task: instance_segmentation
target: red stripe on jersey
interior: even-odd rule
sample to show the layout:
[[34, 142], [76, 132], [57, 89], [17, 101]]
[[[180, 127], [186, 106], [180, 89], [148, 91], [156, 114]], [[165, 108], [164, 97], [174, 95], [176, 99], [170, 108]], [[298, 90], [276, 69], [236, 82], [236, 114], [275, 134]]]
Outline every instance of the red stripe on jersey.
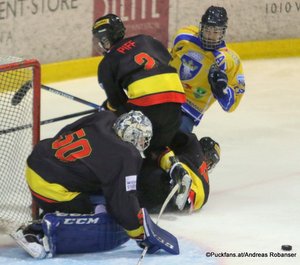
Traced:
[[38, 194], [31, 190], [30, 190], [33, 196], [39, 199], [48, 203], [58, 203], [58, 201], [52, 200], [48, 198], [41, 196], [43, 195]]
[[165, 103], [179, 103], [181, 104], [186, 102], [185, 94], [180, 93], [176, 92], [163, 92], [163, 93], [148, 95], [146, 95], [142, 97], [133, 99], [130, 99], [126, 102], [139, 106], [148, 106], [160, 104]]

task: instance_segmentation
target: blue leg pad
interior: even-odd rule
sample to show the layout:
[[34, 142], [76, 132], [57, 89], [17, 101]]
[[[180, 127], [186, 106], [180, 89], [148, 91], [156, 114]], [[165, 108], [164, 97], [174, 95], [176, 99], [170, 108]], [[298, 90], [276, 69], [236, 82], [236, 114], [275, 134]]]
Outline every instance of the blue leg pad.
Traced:
[[124, 229], [114, 221], [114, 220], [108, 213], [104, 212], [105, 213], [91, 214], [76, 214], [54, 213], [49, 213], [44, 216], [42, 224], [44, 232], [48, 239], [50, 251], [53, 255], [57, 254], [78, 253], [83, 253], [103, 251], [111, 250], [121, 245], [130, 239]]

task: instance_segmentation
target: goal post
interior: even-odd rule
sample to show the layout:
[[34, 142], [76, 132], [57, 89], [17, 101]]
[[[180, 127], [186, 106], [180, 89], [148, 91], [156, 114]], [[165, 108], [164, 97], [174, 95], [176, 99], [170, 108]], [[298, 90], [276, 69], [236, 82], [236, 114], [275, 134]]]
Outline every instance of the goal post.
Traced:
[[[9, 56], [0, 56], [0, 231], [9, 232], [16, 228], [23, 223], [29, 221], [33, 218], [37, 217], [38, 209], [33, 203], [30, 192], [25, 180], [26, 161], [34, 146], [40, 140], [40, 99], [41, 71], [40, 63], [35, 59], [25, 59]], [[20, 94], [20, 88], [27, 82], [31, 82], [32, 88]], [[17, 105], [14, 103], [13, 99], [17, 92], [21, 97]], [[17, 128], [28, 124], [32, 125], [19, 130], [12, 129]]]

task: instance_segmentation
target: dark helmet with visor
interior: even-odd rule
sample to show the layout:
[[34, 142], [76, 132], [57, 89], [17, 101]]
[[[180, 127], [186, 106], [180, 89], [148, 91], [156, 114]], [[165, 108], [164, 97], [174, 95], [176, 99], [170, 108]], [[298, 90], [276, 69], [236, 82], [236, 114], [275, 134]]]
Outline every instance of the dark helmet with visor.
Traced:
[[220, 160], [220, 148], [219, 144], [209, 137], [204, 137], [199, 140], [199, 142], [201, 147], [204, 155], [204, 159], [207, 164], [208, 168], [209, 171], [213, 169]]
[[210, 6], [206, 11], [202, 17], [200, 24], [200, 30], [199, 37], [202, 43], [204, 49], [210, 50], [214, 50], [220, 48], [224, 39], [227, 26], [228, 19], [226, 9], [222, 7]]
[[126, 29], [121, 19], [117, 16], [113, 14], [108, 14], [104, 16], [97, 19], [94, 24], [93, 27], [92, 31], [94, 38], [96, 38], [100, 47], [106, 50], [106, 51], [110, 49], [112, 45], [121, 40], [124, 38]]

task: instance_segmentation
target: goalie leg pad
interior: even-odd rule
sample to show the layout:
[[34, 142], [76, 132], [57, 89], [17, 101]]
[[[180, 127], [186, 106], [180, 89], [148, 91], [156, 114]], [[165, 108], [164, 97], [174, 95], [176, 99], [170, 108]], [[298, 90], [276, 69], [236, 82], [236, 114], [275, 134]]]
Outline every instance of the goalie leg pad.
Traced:
[[124, 229], [116, 223], [112, 217], [107, 212], [102, 212], [97, 214], [76, 214], [54, 213], [49, 213], [44, 216], [42, 225], [45, 235], [48, 239], [48, 247], [52, 255], [59, 254], [81, 253], [96, 252], [114, 249], [130, 239]]
[[142, 208], [143, 214], [143, 226], [145, 231], [146, 243], [148, 240], [148, 245], [150, 245], [148, 252], [150, 254], [154, 253], [155, 252], [160, 249], [162, 249], [169, 253], [174, 255], [178, 255], [179, 253], [179, 247], [177, 238], [173, 235], [167, 231], [161, 228], [156, 224], [153, 222], [145, 208]]

